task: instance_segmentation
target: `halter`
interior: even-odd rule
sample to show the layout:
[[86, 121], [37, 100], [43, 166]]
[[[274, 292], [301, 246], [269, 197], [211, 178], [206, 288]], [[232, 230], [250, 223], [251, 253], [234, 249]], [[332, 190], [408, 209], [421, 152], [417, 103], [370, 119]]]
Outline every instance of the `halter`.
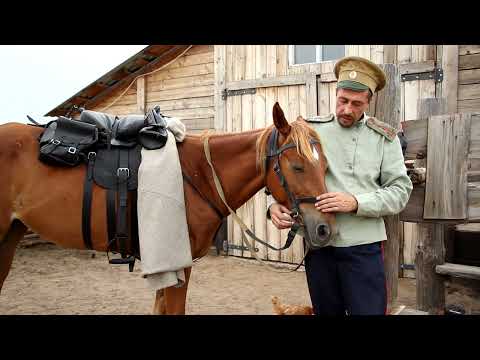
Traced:
[[[279, 148], [277, 144], [278, 140], [278, 130], [274, 126], [268, 144], [268, 154], [266, 154], [265, 167], [267, 170], [270, 158], [275, 158], [273, 169], [277, 176], [290, 201], [292, 208], [292, 217], [297, 224], [301, 218], [300, 203], [316, 203], [317, 201], [316, 197], [297, 197], [290, 191], [286, 180], [281, 170], [279, 161], [281, 154], [286, 150], [297, 146], [293, 143], [289, 143], [284, 145]], [[312, 145], [320, 142], [312, 137], [309, 141]], [[266, 187], [266, 193], [271, 194], [270, 190]]]

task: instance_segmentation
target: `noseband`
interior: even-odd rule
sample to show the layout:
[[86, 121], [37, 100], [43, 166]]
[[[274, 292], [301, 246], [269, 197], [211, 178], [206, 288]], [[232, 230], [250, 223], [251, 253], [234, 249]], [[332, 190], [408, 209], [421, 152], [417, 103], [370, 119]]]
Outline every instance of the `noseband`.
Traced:
[[[316, 203], [317, 201], [316, 197], [297, 197], [290, 191], [286, 180], [281, 170], [279, 161], [281, 155], [285, 150], [296, 147], [297, 145], [293, 143], [289, 143], [284, 145], [279, 148], [277, 144], [278, 140], [278, 131], [276, 127], [273, 127], [268, 144], [268, 153], [266, 154], [265, 165], [265, 169], [268, 169], [270, 158], [274, 158], [274, 162], [273, 169], [279, 180], [281, 185], [288, 197], [292, 207], [292, 212], [291, 216], [297, 224], [301, 218], [300, 203]], [[318, 140], [311, 138], [309, 142], [313, 145], [320, 142]], [[270, 190], [266, 187], [266, 193], [271, 194]]]

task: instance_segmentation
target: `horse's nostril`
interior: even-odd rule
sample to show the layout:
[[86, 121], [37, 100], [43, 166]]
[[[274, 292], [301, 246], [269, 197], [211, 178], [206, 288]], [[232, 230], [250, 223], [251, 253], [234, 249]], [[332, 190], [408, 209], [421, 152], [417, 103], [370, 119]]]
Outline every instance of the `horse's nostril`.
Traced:
[[321, 224], [323, 225], [318, 225], [316, 230], [317, 234], [318, 237], [323, 238], [327, 237], [329, 234], [329, 227], [330, 226], [326, 225]]

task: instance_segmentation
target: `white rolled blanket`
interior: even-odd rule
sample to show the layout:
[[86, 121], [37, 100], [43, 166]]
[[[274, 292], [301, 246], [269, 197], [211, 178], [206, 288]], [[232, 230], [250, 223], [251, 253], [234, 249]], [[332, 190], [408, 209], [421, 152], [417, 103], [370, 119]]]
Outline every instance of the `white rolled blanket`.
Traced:
[[141, 149], [142, 158], [138, 174], [138, 199], [137, 203], [139, 239], [142, 273], [151, 287], [156, 290], [172, 286], [181, 287], [185, 281], [184, 269], [193, 265], [188, 230], [184, 197], [183, 180], [176, 142], [184, 141], [185, 133], [185, 126], [180, 120], [173, 118], [166, 118], [170, 133], [164, 148], [153, 150]]

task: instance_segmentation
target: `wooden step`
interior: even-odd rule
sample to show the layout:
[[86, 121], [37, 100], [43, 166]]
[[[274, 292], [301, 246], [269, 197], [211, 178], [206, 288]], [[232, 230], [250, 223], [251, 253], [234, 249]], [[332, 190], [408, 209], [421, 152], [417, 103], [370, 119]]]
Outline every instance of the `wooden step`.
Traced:
[[465, 278], [480, 280], [480, 267], [449, 263], [444, 264], [436, 266], [436, 273], [444, 275], [449, 275], [454, 277]]

